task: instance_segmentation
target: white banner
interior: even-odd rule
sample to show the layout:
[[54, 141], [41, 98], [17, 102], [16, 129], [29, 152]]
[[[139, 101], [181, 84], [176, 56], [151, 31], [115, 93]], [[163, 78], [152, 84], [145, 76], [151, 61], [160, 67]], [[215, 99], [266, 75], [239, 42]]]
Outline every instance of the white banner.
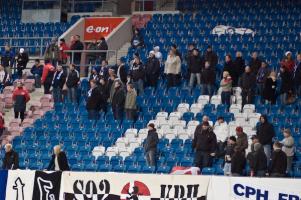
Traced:
[[237, 177], [232, 177], [212, 176], [208, 189], [207, 200], [301, 200], [301, 179], [297, 179], [263, 178]]
[[162, 199], [201, 200], [205, 199], [207, 192], [210, 176], [194, 176], [180, 175], [136, 174], [110, 173], [100, 173], [78, 172], [63, 172], [62, 177], [60, 196], [60, 200], [83, 200], [87, 199], [96, 200], [127, 200], [131, 199], [136, 200], [158, 200]]
[[7, 185], [6, 190], [6, 200], [32, 200], [33, 189], [34, 185], [35, 171], [27, 170], [10, 170], [8, 173]]
[[219, 25], [215, 27], [211, 32], [213, 34], [219, 35], [228, 34], [240, 34], [238, 35], [252, 34], [254, 37], [255, 33], [252, 29], [244, 28], [237, 28], [229, 26], [221, 25]]

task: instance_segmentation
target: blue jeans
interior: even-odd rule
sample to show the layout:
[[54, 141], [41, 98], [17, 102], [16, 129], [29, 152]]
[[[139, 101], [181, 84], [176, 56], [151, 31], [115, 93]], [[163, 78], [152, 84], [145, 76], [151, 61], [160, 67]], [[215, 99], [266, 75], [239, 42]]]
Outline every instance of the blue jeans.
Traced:
[[122, 120], [123, 118], [123, 108], [117, 107], [112, 107], [112, 109], [115, 121], [116, 120]]
[[35, 83], [35, 88], [41, 88], [41, 76], [37, 74], [34, 75]]
[[225, 163], [223, 171], [224, 171], [224, 175], [227, 176], [231, 175], [231, 163]]
[[142, 79], [137, 80], [139, 81], [133, 81], [134, 88], [135, 88], [138, 93], [138, 95], [143, 95], [144, 91], [144, 84]]
[[257, 83], [257, 87], [258, 95], [262, 96], [263, 91], [264, 87], [264, 84], [262, 83]]
[[222, 92], [221, 95], [222, 104], [230, 105], [231, 93], [232, 92]]
[[271, 156], [271, 145], [269, 144], [265, 144], [267, 145], [263, 145], [263, 147], [265, 154], [267, 158], [267, 166], [269, 166], [269, 164]]
[[214, 86], [210, 84], [203, 84], [201, 85], [202, 89], [202, 95], [207, 95], [212, 96], [214, 91]]
[[150, 150], [145, 153], [145, 155], [148, 166], [156, 166], [156, 150], [154, 149], [155, 150]]
[[286, 104], [287, 100], [287, 93], [282, 93], [281, 95], [280, 93], [280, 98], [281, 104]]
[[197, 85], [200, 85], [201, 83], [201, 74], [199, 73], [191, 73], [190, 76], [189, 86], [191, 87], [195, 86], [194, 85], [195, 80], [197, 80]]
[[53, 91], [53, 98], [55, 103], [58, 102], [62, 102], [62, 89], [59, 87], [54, 87], [52, 93]]
[[77, 87], [70, 87], [72, 88], [68, 88], [68, 97], [69, 101], [73, 103], [77, 103]]
[[100, 117], [99, 112], [96, 110], [88, 110], [88, 119], [91, 120], [98, 120]]

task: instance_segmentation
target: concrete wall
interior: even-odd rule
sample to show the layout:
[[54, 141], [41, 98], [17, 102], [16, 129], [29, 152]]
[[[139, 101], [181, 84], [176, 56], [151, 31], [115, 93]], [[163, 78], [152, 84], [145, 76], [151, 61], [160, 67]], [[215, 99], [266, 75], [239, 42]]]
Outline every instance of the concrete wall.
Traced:
[[60, 22], [61, 16], [61, 9], [35, 9], [31, 10], [23, 10], [22, 13], [22, 22], [25, 23], [34, 23], [41, 22], [45, 23], [50, 22]]

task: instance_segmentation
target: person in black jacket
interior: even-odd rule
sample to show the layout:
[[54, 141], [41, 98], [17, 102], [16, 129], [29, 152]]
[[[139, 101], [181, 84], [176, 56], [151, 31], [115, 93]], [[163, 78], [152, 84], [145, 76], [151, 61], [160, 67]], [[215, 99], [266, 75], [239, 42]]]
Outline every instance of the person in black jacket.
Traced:
[[[73, 44], [70, 47], [71, 50], [82, 50], [84, 49], [84, 45], [83, 44], [80, 40], [80, 36], [78, 35], [74, 36], [73, 35], [74, 40]], [[81, 57], [82, 53], [80, 52], [78, 52], [73, 54], [73, 60], [72, 59], [72, 53], [71, 56], [71, 62], [73, 61], [74, 64], [75, 64], [76, 68], [76, 70], [80, 72], [80, 67]]]
[[[106, 51], [108, 50], [108, 46], [106, 41], [104, 37], [102, 37], [101, 36], [100, 41], [97, 48], [99, 50]], [[100, 56], [101, 61], [108, 59], [106, 58], [107, 56], [107, 52], [102, 52], [101, 51]]]
[[292, 95], [293, 87], [293, 78], [292, 73], [288, 71], [285, 67], [281, 66], [280, 69], [281, 84], [280, 89], [280, 94], [281, 104], [283, 105], [287, 104], [288, 97], [291, 93]]
[[251, 172], [251, 176], [254, 177], [252, 176], [260, 177], [264, 177], [267, 171], [267, 159], [266, 155], [263, 150], [260, 143], [258, 143], [254, 145], [254, 151], [249, 157], [250, 160], [249, 161]]
[[79, 72], [75, 69], [75, 65], [74, 64], [70, 64], [69, 67], [69, 72], [66, 83], [67, 88], [68, 92], [68, 98], [70, 102], [76, 103], [78, 102], [77, 98], [77, 95], [78, 85], [80, 81], [80, 77]]
[[242, 53], [238, 51], [237, 53], [236, 51], [236, 59], [234, 61], [234, 65], [236, 73], [239, 79], [241, 77], [245, 70], [245, 61], [242, 57]]
[[156, 131], [155, 126], [153, 123], [149, 123], [151, 124], [148, 124], [148, 134], [146, 140], [145, 138], [144, 147], [145, 155], [147, 162], [148, 166], [156, 166], [156, 159], [157, 149], [157, 145], [159, 141], [158, 134]]
[[99, 102], [100, 106], [100, 110], [106, 113], [107, 111], [107, 105], [108, 99], [110, 94], [108, 93], [110, 92], [108, 86], [107, 81], [103, 78], [101, 78], [99, 82], [98, 88], [100, 93], [100, 97], [101, 97]]
[[257, 75], [258, 71], [261, 66], [262, 62], [258, 57], [257, 52], [253, 52], [251, 56], [251, 61], [250, 59], [249, 65], [251, 69], [252, 73], [255, 73], [253, 74]]
[[202, 61], [201, 57], [200, 57], [198, 49], [194, 49], [192, 55], [193, 56], [190, 56], [187, 62], [190, 74], [190, 77], [189, 86], [192, 87], [194, 86], [195, 80], [197, 80], [197, 85], [201, 86], [200, 85], [201, 83], [201, 79], [202, 63], [203, 65]]
[[32, 72], [30, 73], [34, 76], [35, 82], [35, 88], [41, 88], [41, 79], [43, 71], [43, 67], [45, 67], [41, 64], [39, 59], [37, 59], [36, 58], [35, 63], [32, 67], [30, 71]]
[[19, 158], [18, 153], [13, 150], [11, 144], [6, 144], [5, 147], [5, 155], [3, 159], [2, 168], [3, 170], [7, 170], [18, 169], [19, 167]]
[[134, 61], [132, 65], [129, 73], [130, 77], [131, 80], [135, 88], [139, 95], [143, 95], [144, 91], [144, 83], [145, 71], [144, 66], [140, 59], [139, 54], [135, 54], [135, 56]]
[[206, 63], [206, 61], [209, 62], [210, 68], [211, 66], [214, 71], [218, 63], [218, 57], [217, 55], [213, 50], [211, 46], [208, 46], [206, 52], [204, 54], [204, 59]]
[[266, 80], [264, 86], [262, 97], [264, 98], [267, 103], [274, 104], [276, 103], [276, 92], [277, 82], [276, 73], [273, 71], [272, 71], [269, 76]]
[[160, 64], [159, 60], [155, 57], [155, 53], [154, 51], [150, 51], [148, 60], [147, 61], [145, 67], [146, 84], [147, 86], [156, 87], [157, 85], [157, 84], [160, 74]]
[[125, 57], [121, 57], [117, 62], [117, 76], [121, 81], [125, 86], [127, 82], [127, 72], [126, 59]]
[[113, 95], [112, 102], [112, 110], [114, 115], [114, 119], [117, 120], [122, 120], [123, 118], [124, 109], [125, 99], [125, 92], [121, 85], [120, 81], [116, 81], [114, 87], [115, 87], [115, 91]]
[[212, 67], [208, 61], [207, 62], [206, 60], [204, 69], [202, 70], [201, 77], [202, 95], [207, 95], [212, 96], [214, 92], [214, 88], [216, 76], [214, 68]]
[[256, 76], [251, 71], [251, 69], [248, 65], [245, 69], [245, 73], [242, 74], [239, 85], [241, 87], [242, 91], [242, 106], [244, 106], [246, 104], [253, 104], [254, 97], [255, 93], [256, 83]]
[[65, 152], [61, 151], [61, 146], [59, 145], [55, 145], [53, 149], [53, 154], [51, 160], [47, 169], [47, 170], [54, 171], [68, 171], [70, 170], [67, 158]]
[[232, 176], [243, 176], [243, 172], [245, 168], [246, 164], [246, 160], [245, 153], [244, 151], [241, 151], [239, 147], [235, 147], [234, 150], [234, 152], [231, 158], [231, 172]]
[[276, 141], [273, 146], [273, 150], [274, 150], [271, 157], [271, 162], [269, 168], [269, 173], [271, 177], [285, 177], [287, 166], [287, 157], [285, 153], [281, 150], [282, 146], [280, 142]]
[[11, 84], [10, 83], [10, 77], [7, 71], [6, 72], [3, 66], [3, 65], [0, 64], [0, 88], [1, 86], [3, 90], [7, 85]]
[[99, 73], [100, 69], [99, 67], [93, 67], [91, 71], [90, 78], [89, 76], [89, 81], [94, 80], [98, 83], [99, 83], [100, 77]]
[[299, 96], [297, 97], [301, 97], [301, 54], [300, 52], [297, 56], [296, 66], [295, 67], [294, 79], [296, 94]]
[[98, 120], [100, 116], [99, 117], [100, 104], [101, 94], [99, 89], [97, 85], [97, 82], [93, 79], [91, 80], [90, 81], [90, 90], [88, 91], [88, 95], [87, 100], [86, 107], [88, 114], [88, 119], [93, 120]]
[[257, 131], [256, 135], [258, 136], [259, 142], [262, 145], [267, 158], [268, 163], [270, 160], [271, 154], [271, 150], [272, 140], [275, 135], [275, 133], [273, 125], [268, 122], [267, 117], [266, 115], [262, 115], [260, 118], [260, 123], [257, 129]]
[[62, 91], [65, 83], [66, 81], [66, 75], [63, 70], [62, 66], [58, 65], [57, 68], [56, 72], [54, 74], [52, 83], [53, 91], [53, 96], [54, 102], [62, 102], [63, 100], [63, 95]]
[[134, 34], [131, 40], [131, 42], [132, 48], [137, 49], [135, 48], [140, 48], [144, 47], [144, 40], [141, 34], [140, 35], [139, 29], [135, 29], [134, 32]]
[[29, 60], [28, 54], [25, 52], [24, 48], [20, 48], [20, 50], [17, 56], [17, 74], [19, 79], [21, 79], [23, 74], [23, 70], [25, 69], [27, 64]]
[[232, 79], [232, 87], [236, 87], [238, 84], [238, 77], [236, 73], [235, 66], [232, 60], [232, 58], [230, 54], [228, 54], [227, 56], [226, 54], [224, 68], [223, 67], [223, 72], [225, 71], [229, 72], [230, 75]]
[[216, 136], [209, 124], [208, 122], [203, 122], [202, 124], [197, 126], [194, 134], [194, 138], [192, 143], [192, 147], [196, 150], [195, 159], [195, 166], [200, 168], [200, 170], [201, 170], [206, 167], [211, 167], [212, 165], [212, 160], [215, 155], [215, 154], [217, 147], [217, 143]]

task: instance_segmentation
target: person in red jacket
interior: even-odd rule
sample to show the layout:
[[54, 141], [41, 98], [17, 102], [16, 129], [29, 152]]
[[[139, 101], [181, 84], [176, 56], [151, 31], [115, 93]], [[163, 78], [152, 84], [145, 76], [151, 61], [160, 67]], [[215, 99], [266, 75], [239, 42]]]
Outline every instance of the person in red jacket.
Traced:
[[69, 46], [65, 43], [65, 39], [63, 38], [61, 39], [60, 40], [60, 62], [61, 64], [65, 64], [67, 63], [68, 55], [69, 54], [65, 53], [66, 50], [70, 50]]
[[283, 66], [288, 72], [292, 73], [294, 71], [295, 63], [292, 57], [292, 52], [288, 51], [285, 54], [285, 56], [283, 60], [282, 60], [280, 64], [282, 68]]
[[2, 112], [0, 112], [0, 142], [1, 140], [1, 136], [2, 136], [5, 129], [5, 122], [4, 117]]
[[44, 66], [42, 75], [41, 82], [44, 86], [44, 94], [50, 94], [50, 90], [52, 83], [53, 78], [55, 71], [54, 65], [53, 67], [49, 60], [45, 60], [45, 66]]
[[17, 84], [17, 88], [13, 91], [13, 96], [12, 96], [14, 103], [14, 105], [15, 119], [19, 118], [19, 115], [22, 122], [23, 121], [25, 116], [26, 104], [30, 99], [29, 93], [23, 86], [23, 84], [20, 80]]

